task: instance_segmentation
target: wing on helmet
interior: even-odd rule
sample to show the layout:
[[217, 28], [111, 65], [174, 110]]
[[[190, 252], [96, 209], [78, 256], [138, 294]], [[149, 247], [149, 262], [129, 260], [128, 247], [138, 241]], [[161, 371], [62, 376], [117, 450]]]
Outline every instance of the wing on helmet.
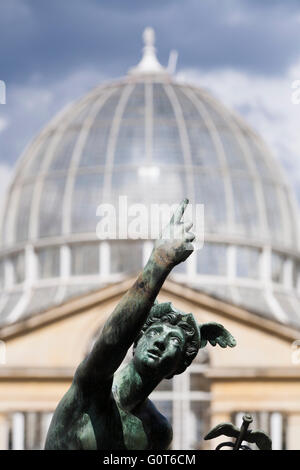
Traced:
[[205, 347], [208, 341], [213, 347], [217, 344], [223, 348], [226, 348], [227, 346], [232, 347], [236, 346], [236, 341], [229, 331], [225, 329], [223, 325], [213, 322], [201, 324], [200, 323], [199, 327], [201, 338], [200, 348]]

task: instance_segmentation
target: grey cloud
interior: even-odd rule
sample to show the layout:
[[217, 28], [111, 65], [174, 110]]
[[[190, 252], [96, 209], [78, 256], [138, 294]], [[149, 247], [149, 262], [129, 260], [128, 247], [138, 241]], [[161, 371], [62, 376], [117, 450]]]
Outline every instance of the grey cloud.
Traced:
[[223, 2], [217, 0], [153, 1], [129, 0], [125, 2], [121, 0], [50, 0], [10, 0], [9, 2], [2, 0], [0, 23], [1, 39], [0, 44], [1, 72], [9, 83], [18, 83], [39, 78], [45, 82], [56, 81], [80, 68], [93, 66], [112, 76], [123, 75], [128, 68], [136, 63], [141, 49], [141, 32], [147, 24], [153, 25], [157, 31], [159, 55], [163, 62], [167, 61], [170, 48], [177, 48], [180, 54], [180, 65], [184, 67], [199, 66], [209, 68], [225, 66], [237, 67], [252, 72], [270, 74], [279, 73], [293, 62], [299, 53], [300, 29], [297, 14], [300, 10], [294, 1], [279, 2], [234, 0]]

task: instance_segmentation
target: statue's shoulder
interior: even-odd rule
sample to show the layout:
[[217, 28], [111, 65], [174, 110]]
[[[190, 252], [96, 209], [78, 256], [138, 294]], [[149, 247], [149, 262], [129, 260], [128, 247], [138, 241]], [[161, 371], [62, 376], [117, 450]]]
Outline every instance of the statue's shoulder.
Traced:
[[168, 449], [172, 441], [173, 437], [173, 432], [171, 424], [163, 414], [161, 414], [154, 404], [150, 399], [147, 399], [145, 406], [147, 413], [149, 421], [151, 431], [152, 449]]

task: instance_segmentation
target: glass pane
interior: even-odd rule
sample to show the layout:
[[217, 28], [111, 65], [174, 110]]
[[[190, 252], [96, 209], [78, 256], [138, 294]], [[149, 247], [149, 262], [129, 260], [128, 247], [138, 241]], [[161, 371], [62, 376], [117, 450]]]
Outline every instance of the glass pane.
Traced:
[[130, 95], [125, 108], [123, 116], [123, 120], [132, 119], [136, 120], [137, 118], [143, 125], [145, 114], [145, 97], [144, 88], [145, 88], [144, 84], [137, 84]]
[[68, 169], [75, 145], [79, 135], [79, 129], [74, 129], [70, 125], [62, 134], [56, 147], [55, 147], [51, 162], [49, 167], [49, 171], [62, 170]]
[[99, 274], [99, 245], [94, 243], [87, 243], [83, 245], [72, 245], [71, 250], [72, 266], [71, 271], [73, 275], [78, 275]]
[[240, 299], [237, 303], [244, 308], [248, 309], [250, 312], [252, 311], [256, 312], [265, 317], [270, 318], [274, 321], [274, 316], [265, 298], [264, 291], [260, 289], [245, 287], [236, 287]]
[[2, 260], [0, 260], [0, 289], [3, 289], [5, 285], [5, 276], [4, 263], [4, 259]]
[[41, 249], [37, 251], [38, 265], [39, 278], [47, 278], [58, 277], [60, 273], [60, 247], [46, 247], [48, 248]]
[[239, 277], [244, 277], [257, 279], [259, 276], [259, 271], [260, 251], [257, 249], [246, 247], [240, 247], [236, 246], [236, 275]]
[[234, 134], [231, 128], [223, 126], [220, 130], [220, 136], [226, 156], [227, 161], [230, 168], [235, 169], [247, 171], [248, 169], [245, 156], [244, 156], [242, 147], [240, 145], [238, 140], [238, 136]]
[[[244, 154], [241, 146], [237, 137], [234, 132], [235, 132], [227, 123], [233, 120], [231, 114], [221, 107], [219, 109], [216, 105], [209, 102], [205, 99], [205, 106], [211, 117], [214, 123], [217, 128], [226, 156], [227, 161], [230, 168], [234, 169], [243, 170], [247, 170], [248, 168]], [[236, 132], [239, 132], [237, 129]]]
[[219, 167], [220, 165], [218, 157], [218, 154], [209, 131], [196, 123], [193, 123], [188, 126], [187, 130], [189, 138], [191, 155], [193, 164], [208, 167]]
[[148, 195], [148, 199], [151, 204], [161, 204], [166, 203], [170, 205], [177, 204], [185, 197], [189, 195], [186, 185], [186, 179], [184, 173], [177, 172], [170, 170], [167, 171], [161, 170], [159, 178], [153, 179], [142, 176], [139, 175], [140, 181], [144, 188], [147, 188]]
[[232, 177], [232, 183], [234, 204], [235, 222], [235, 230], [239, 233], [245, 235], [256, 235], [259, 228], [259, 221], [258, 217], [259, 211], [257, 204], [254, 187], [253, 180], [249, 178], [241, 177]]
[[71, 229], [72, 233], [81, 233], [96, 232], [96, 226], [100, 219], [96, 215], [97, 208], [101, 202], [103, 187], [103, 173], [94, 173], [92, 174], [78, 174], [75, 181], [72, 198]]
[[[82, 101], [79, 106], [76, 103], [72, 110], [73, 114], [71, 122], [68, 124], [67, 131], [71, 129], [71, 127], [74, 131], [74, 132], [78, 134], [82, 126], [83, 122], [87, 117], [89, 114], [94, 103], [94, 98], [90, 98], [87, 102], [85, 99], [83, 103]], [[62, 121], [63, 123], [65, 119], [62, 115]], [[58, 128], [60, 127], [58, 123]]]
[[230, 302], [231, 303], [236, 303], [233, 299], [232, 293], [232, 289], [228, 286], [221, 285], [219, 283], [215, 284], [205, 284], [201, 285], [201, 289], [206, 293], [215, 298]]
[[153, 89], [153, 111], [154, 115], [153, 128], [153, 153], [152, 157], [155, 164], [168, 163], [174, 164], [179, 163], [184, 163], [183, 158], [180, 139], [177, 124], [171, 103], [162, 85], [154, 84]]
[[83, 147], [81, 158], [80, 162], [79, 167], [105, 165], [107, 144], [110, 128], [110, 122], [104, 122], [95, 120], [95, 121], [90, 130], [84, 146]]
[[205, 243], [202, 249], [197, 251], [197, 272], [200, 274], [222, 276], [226, 275], [227, 269], [227, 249], [226, 245], [220, 244]]
[[108, 98], [101, 107], [91, 127], [83, 149], [79, 165], [80, 167], [104, 165], [106, 160], [106, 154], [109, 135], [113, 117], [115, 113], [118, 102], [120, 98], [121, 90], [120, 89]]
[[143, 255], [142, 251], [143, 246], [143, 242], [137, 242], [131, 243], [125, 240], [126, 241], [120, 241], [112, 242], [110, 247], [111, 253], [111, 273], [126, 273], [135, 274], [141, 270], [143, 266]]
[[[213, 167], [215, 168], [220, 166], [220, 162], [218, 156], [218, 151], [214, 144], [209, 125], [205, 120], [206, 114], [202, 115], [201, 112], [203, 105], [202, 98], [199, 99], [200, 109], [198, 112], [195, 104], [177, 88], [177, 97], [181, 105], [183, 114], [187, 125], [186, 129], [189, 137], [190, 148], [193, 164], [208, 167]], [[197, 101], [197, 95], [195, 92], [194, 97]], [[204, 113], [206, 109], [204, 105]]]
[[186, 427], [185, 431], [188, 433], [190, 442], [190, 449], [200, 449], [207, 448], [208, 444], [203, 439], [204, 437], [210, 429], [210, 409], [209, 402], [199, 401], [191, 401], [190, 404], [190, 411], [189, 418], [185, 426]]
[[159, 84], [153, 84], [153, 106], [154, 122], [156, 119], [154, 118], [163, 119], [170, 119], [175, 120], [175, 117], [172, 105], [164, 89], [163, 85]]
[[39, 143], [34, 151], [34, 154], [29, 157], [31, 158], [28, 158], [28, 162], [25, 167], [24, 169], [24, 173], [25, 177], [31, 177], [37, 175], [44, 160], [45, 155], [48, 149], [53, 138], [53, 132], [52, 132], [47, 135], [43, 137]]
[[175, 122], [163, 121], [158, 120], [154, 121], [153, 138], [153, 150], [152, 159], [155, 164], [184, 164], [184, 158], [182, 152], [181, 144], [179, 136], [177, 124]]
[[225, 192], [224, 183], [224, 178], [221, 173], [203, 172], [195, 173], [194, 180], [196, 199], [197, 203], [204, 204], [204, 210], [205, 232], [224, 232], [227, 228], [227, 213]]
[[214, 124], [219, 131], [222, 126], [226, 125], [226, 120], [228, 119], [232, 119], [231, 114], [212, 99], [211, 99], [207, 97], [205, 92], [201, 91], [201, 92], [194, 90], [194, 92], [198, 97], [201, 102], [202, 102], [210, 116]]
[[24, 258], [24, 254], [23, 252], [15, 255], [11, 257], [12, 267], [13, 265], [13, 270], [14, 282], [17, 284], [23, 282], [25, 278], [25, 267]]
[[284, 215], [283, 219], [286, 220], [285, 225], [285, 238], [286, 236], [285, 242], [293, 245], [293, 249], [297, 244], [298, 235], [297, 232], [297, 224], [294, 223], [295, 215], [294, 211], [292, 210], [290, 198], [286, 188], [279, 187], [277, 189], [281, 204], [281, 210], [283, 215]]
[[31, 184], [21, 186], [20, 193], [16, 217], [15, 228], [15, 237], [17, 242], [28, 240], [29, 226], [31, 210], [31, 206], [34, 186]]
[[123, 171], [114, 171], [112, 175], [112, 182], [113, 202], [118, 203], [119, 196], [128, 196], [128, 205], [133, 203], [154, 204], [158, 204], [167, 203], [171, 205], [176, 204], [184, 197], [188, 195], [185, 182], [185, 175], [181, 173], [171, 170], [166, 172], [158, 167], [145, 167], [138, 171], [135, 169]]
[[272, 255], [271, 269], [272, 277], [273, 282], [283, 283], [284, 268], [285, 256], [282, 255], [278, 253], [273, 252]]
[[293, 285], [297, 290], [298, 284], [300, 281], [300, 262], [294, 261], [293, 266]]
[[79, 167], [91, 166], [95, 166], [104, 165], [106, 160], [106, 156], [107, 144], [110, 128], [110, 122], [104, 123], [98, 123], [96, 122], [91, 128], [85, 144], [83, 148], [80, 162]]
[[181, 107], [182, 113], [184, 118], [188, 125], [189, 125], [193, 122], [198, 121], [200, 126], [200, 121], [202, 125], [205, 129], [205, 125], [198, 111], [196, 106], [190, 98], [181, 90], [179, 86], [173, 86], [173, 90], [174, 90], [178, 100]]
[[63, 302], [64, 300], [64, 302], [72, 298], [80, 297], [82, 294], [86, 294], [92, 292], [96, 290], [99, 290], [99, 284], [98, 282], [93, 284], [89, 284], [83, 283], [79, 285], [74, 284], [67, 286], [64, 292]]
[[263, 189], [266, 210], [267, 220], [271, 236], [275, 240], [281, 242], [283, 237], [283, 229], [282, 231], [283, 224], [283, 220], [281, 215], [281, 211], [279, 202], [277, 189], [275, 185], [265, 182], [262, 187]]
[[63, 204], [62, 204], [65, 187], [65, 177], [48, 177], [44, 182], [39, 210], [39, 236], [42, 237], [60, 235], [62, 228], [62, 210]]
[[134, 163], [142, 165], [146, 157], [145, 152], [145, 124], [143, 118], [139, 121], [126, 121], [124, 118], [121, 123], [120, 129], [118, 135], [115, 151], [114, 162], [117, 165], [125, 165]]
[[272, 170], [269, 166], [265, 155], [259, 147], [258, 143], [255, 136], [254, 136], [248, 132], [244, 131], [243, 134], [244, 139], [251, 153], [252, 158], [260, 176], [260, 177], [265, 178], [263, 177], [269, 178], [272, 174]]
[[[97, 116], [96, 120], [97, 122], [105, 120], [109, 120], [110, 121], [114, 118], [116, 110], [116, 108], [120, 99], [122, 93], [126, 85], [124, 86], [119, 86], [115, 88], [114, 88], [112, 93], [105, 101], [101, 107], [100, 111]], [[110, 93], [112, 89], [110, 86], [108, 90], [104, 90], [104, 93]]]
[[288, 318], [290, 323], [298, 326], [300, 325], [300, 321], [299, 312], [296, 308], [291, 300], [289, 295], [286, 295], [282, 293], [278, 292], [274, 293], [275, 297], [280, 305], [282, 309]]
[[2, 311], [1, 312], [1, 322], [5, 322], [5, 320], [9, 319], [10, 314], [12, 313], [14, 309], [17, 305], [23, 294], [19, 292], [15, 292], [10, 294], [7, 301], [6, 302]]
[[2, 235], [3, 245], [10, 245], [12, 241], [13, 239], [14, 241], [14, 234], [11, 229], [13, 226], [15, 222], [15, 210], [16, 210], [14, 202], [16, 197], [17, 197], [18, 189], [11, 189], [13, 190], [8, 193], [7, 201], [5, 205], [5, 209], [3, 217], [3, 221], [5, 222], [3, 225], [3, 233]]
[[58, 289], [57, 285], [52, 287], [48, 287], [38, 288], [34, 290], [32, 296], [24, 314], [23, 313], [23, 317], [27, 317], [34, 314], [37, 314], [47, 309], [55, 304], [55, 297]]

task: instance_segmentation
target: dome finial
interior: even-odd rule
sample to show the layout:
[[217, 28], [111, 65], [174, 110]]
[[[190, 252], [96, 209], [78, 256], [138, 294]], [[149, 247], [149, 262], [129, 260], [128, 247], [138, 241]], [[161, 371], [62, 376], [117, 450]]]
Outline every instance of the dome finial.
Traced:
[[144, 46], [143, 51], [143, 56], [141, 60], [137, 66], [131, 69], [130, 69], [129, 73], [134, 75], [143, 74], [167, 74], [167, 70], [160, 64], [156, 56], [156, 50], [154, 46], [155, 42], [155, 34], [154, 29], [150, 27], [146, 27], [143, 33]]
[[[153, 47], [155, 43], [155, 33], [154, 29], [150, 27], [146, 27], [143, 33], [143, 38], [145, 46], [146, 47]], [[155, 55], [155, 49], [153, 52], [154, 52]]]

